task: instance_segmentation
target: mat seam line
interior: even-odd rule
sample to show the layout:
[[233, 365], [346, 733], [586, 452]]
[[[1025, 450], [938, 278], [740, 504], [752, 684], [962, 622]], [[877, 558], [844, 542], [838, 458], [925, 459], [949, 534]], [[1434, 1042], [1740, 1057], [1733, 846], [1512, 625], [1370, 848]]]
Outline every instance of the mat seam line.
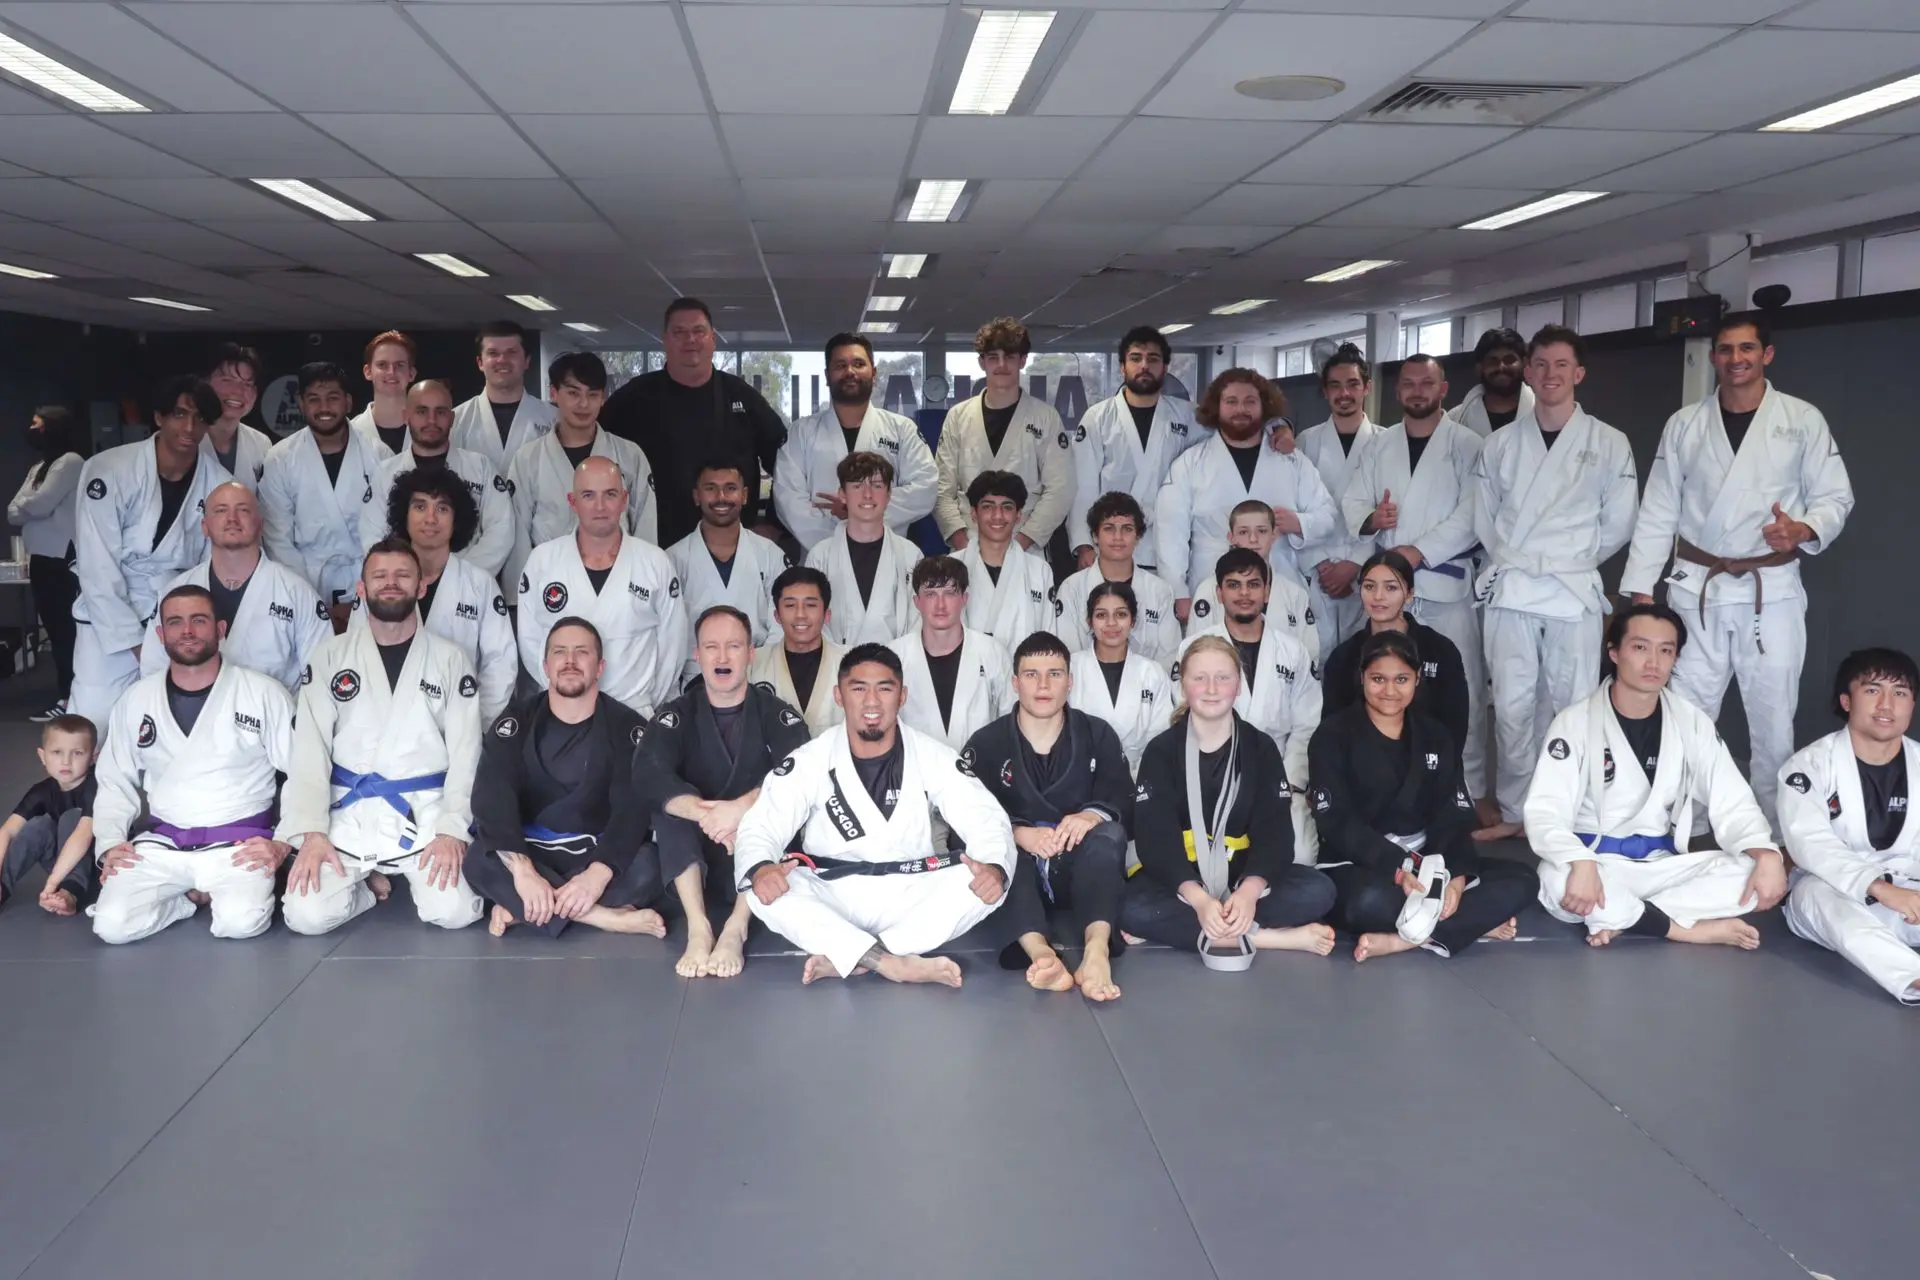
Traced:
[[645, 1170], [649, 1163], [659, 1117], [666, 1093], [688, 997], [691, 990], [691, 982], [683, 980], [673, 1028], [655, 1102], [652, 1109], [637, 1171], [635, 1189], [613, 1274], [613, 1280], [618, 1280], [624, 1268], [624, 1261], [642, 1193]]

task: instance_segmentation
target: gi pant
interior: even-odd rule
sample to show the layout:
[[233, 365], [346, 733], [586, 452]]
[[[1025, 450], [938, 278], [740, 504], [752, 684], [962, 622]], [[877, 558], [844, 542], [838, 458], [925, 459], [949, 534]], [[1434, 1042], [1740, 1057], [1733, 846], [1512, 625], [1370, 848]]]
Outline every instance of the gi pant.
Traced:
[[1048, 904], [1066, 907], [1074, 924], [1073, 946], [1081, 944], [1090, 925], [1099, 922], [1110, 925], [1109, 955], [1116, 955], [1125, 947], [1119, 931], [1120, 901], [1124, 887], [1128, 840], [1123, 824], [1104, 820], [1089, 831], [1075, 848], [1045, 860], [1023, 851], [1017, 854], [1016, 868], [1003, 910], [997, 919], [1005, 943], [1000, 956], [1002, 968], [1025, 970], [1029, 962], [1018, 940], [1029, 933], [1049, 935]]
[[[1126, 885], [1121, 904], [1121, 927], [1128, 933], [1165, 946], [1185, 950], [1194, 950], [1201, 933], [1196, 913], [1171, 890], [1145, 872], [1134, 875]], [[1296, 863], [1288, 865], [1276, 879], [1269, 881], [1268, 892], [1257, 901], [1254, 920], [1258, 927], [1285, 929], [1316, 922], [1326, 916], [1336, 901], [1334, 882], [1316, 868]]]
[[[1782, 912], [1791, 930], [1798, 936], [1840, 954], [1904, 1004], [1920, 1004], [1920, 995], [1911, 988], [1920, 981], [1920, 956], [1913, 948], [1920, 945], [1920, 926], [1909, 925], [1898, 913], [1883, 905], [1852, 899], [1814, 875], [1798, 871]], [[1896, 876], [1897, 887], [1920, 890], [1920, 881]]]
[[181, 850], [161, 842], [136, 838], [133, 843], [141, 860], [102, 879], [98, 900], [90, 910], [95, 936], [110, 944], [140, 941], [196, 914], [197, 906], [185, 896], [190, 889], [208, 893], [211, 903], [211, 935], [220, 938], [251, 938], [265, 932], [271, 925], [274, 906], [274, 876], [268, 870], [237, 867], [231, 858], [238, 844], [221, 844], [194, 850]]
[[1471, 599], [1445, 603], [1415, 598], [1407, 610], [1418, 621], [1445, 636], [1459, 651], [1468, 691], [1468, 735], [1462, 746], [1463, 779], [1470, 796], [1477, 799], [1490, 795], [1487, 752], [1489, 728], [1489, 703], [1487, 669], [1480, 611]]
[[82, 623], [76, 626], [73, 663], [73, 679], [68, 709], [91, 720], [103, 733], [110, 713], [118, 698], [140, 677], [139, 661], [132, 649], [108, 652], [100, 643], [97, 630], [90, 624]]
[[1491, 684], [1497, 758], [1496, 795], [1504, 821], [1519, 822], [1547, 726], [1555, 714], [1598, 688], [1603, 635], [1599, 615], [1590, 612], [1570, 620], [1504, 608], [1486, 608], [1484, 650]]
[[[1455, 956], [1496, 927], [1513, 918], [1538, 894], [1539, 882], [1533, 870], [1512, 862], [1483, 858], [1475, 885], [1465, 890], [1454, 914], [1437, 925], [1425, 948], [1444, 957]], [[1353, 933], [1395, 933], [1408, 895], [1394, 881], [1392, 874], [1350, 863], [1322, 868], [1335, 885], [1339, 896], [1328, 922]]]
[[1777, 832], [1778, 773], [1794, 749], [1794, 722], [1806, 645], [1805, 598], [1766, 602], [1757, 622], [1750, 602], [1730, 602], [1707, 607], [1703, 626], [1696, 593], [1670, 588], [1669, 602], [1687, 620], [1688, 639], [1672, 672], [1671, 688], [1717, 721], [1730, 678], [1737, 678], [1749, 730], [1750, 745], [1749, 778], [1760, 807]]
[[[17, 884], [33, 869], [51, 867], [83, 815], [75, 808], [60, 816], [58, 822], [44, 814], [28, 820], [8, 845], [4, 862], [0, 864], [0, 901], [11, 897]], [[93, 901], [99, 886], [97, 863], [89, 854], [72, 870], [59, 886], [74, 894], [77, 905], [84, 907]]]
[[1612, 855], [1600, 855], [1597, 860], [1606, 901], [1583, 919], [1561, 908], [1571, 867], [1542, 861], [1539, 866], [1539, 901], [1557, 920], [1585, 925], [1589, 932], [1630, 930], [1650, 905], [1685, 929], [1702, 920], [1740, 917], [1754, 908], [1740, 903], [1756, 864], [1748, 854], [1709, 850], [1699, 852], [1671, 854], [1637, 861]]
[[707, 838], [695, 822], [656, 810], [652, 821], [657, 849], [658, 873], [668, 900], [684, 909], [674, 884], [687, 869], [697, 864], [704, 865], [703, 887], [706, 906], [710, 919], [716, 915], [722, 920], [730, 913], [736, 894], [733, 856], [725, 847]]
[[483, 902], [470, 886], [464, 871], [450, 887], [436, 888], [430, 882], [428, 873], [420, 868], [418, 853], [383, 862], [361, 858], [344, 850], [337, 850], [345, 874], [336, 873], [329, 864], [321, 864], [318, 889], [304, 893], [288, 890], [282, 901], [284, 918], [288, 928], [300, 934], [319, 935], [333, 931], [374, 906], [378, 900], [365, 880], [376, 871], [406, 877], [420, 921], [453, 930], [473, 924], [482, 914]]
[[1331, 654], [1340, 643], [1360, 630], [1365, 618], [1357, 576], [1349, 596], [1342, 598], [1331, 597], [1320, 586], [1317, 574], [1309, 571], [1311, 605], [1315, 612], [1315, 622], [1320, 641], [1321, 655]]
[[787, 875], [788, 891], [770, 904], [762, 904], [756, 895], [748, 893], [751, 911], [768, 927], [810, 955], [824, 955], [839, 974], [847, 977], [876, 944], [896, 956], [922, 955], [938, 949], [989, 916], [998, 904], [984, 903], [970, 888], [973, 873], [962, 863], [929, 872], [846, 876], [828, 880], [801, 866]]
[[[485, 900], [506, 908], [519, 922], [526, 923], [524, 901], [504, 860], [495, 852], [476, 843], [470, 846], [462, 870], [471, 889]], [[660, 864], [652, 845], [642, 845], [624, 873], [617, 873], [597, 900], [597, 905], [610, 908], [650, 906], [661, 894]], [[521, 850], [548, 884], [558, 889], [590, 865], [594, 858], [557, 856], [536, 846]], [[550, 937], [558, 937], [574, 922], [557, 914], [538, 930]]]

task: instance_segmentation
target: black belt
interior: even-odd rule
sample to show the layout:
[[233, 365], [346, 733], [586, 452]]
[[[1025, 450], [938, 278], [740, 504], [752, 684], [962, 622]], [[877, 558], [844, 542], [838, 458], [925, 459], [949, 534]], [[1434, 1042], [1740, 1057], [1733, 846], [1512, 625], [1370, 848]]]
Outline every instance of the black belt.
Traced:
[[961, 865], [962, 855], [953, 853], [935, 853], [914, 860], [879, 862], [836, 859], [791, 852], [786, 859], [812, 870], [823, 880], [862, 875], [870, 876], [924, 873]]

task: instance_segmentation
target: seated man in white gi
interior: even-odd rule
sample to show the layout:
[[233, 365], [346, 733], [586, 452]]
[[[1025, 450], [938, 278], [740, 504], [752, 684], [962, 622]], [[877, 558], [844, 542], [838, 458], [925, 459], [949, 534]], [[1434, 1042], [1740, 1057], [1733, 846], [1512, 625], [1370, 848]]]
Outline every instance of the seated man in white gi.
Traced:
[[958, 750], [979, 728], [1013, 708], [1012, 667], [1008, 648], [986, 633], [964, 624], [971, 584], [967, 569], [956, 556], [937, 556], [921, 560], [912, 573], [913, 601], [919, 620], [918, 629], [905, 632], [889, 646], [902, 661], [905, 687], [910, 696], [901, 714], [906, 723]]
[[1012, 472], [982, 471], [966, 489], [976, 535], [956, 557], [967, 567], [971, 584], [966, 611], [967, 626], [990, 635], [1011, 651], [1032, 632], [1052, 626], [1056, 615], [1053, 572], [1041, 555], [1023, 552], [1013, 541], [1028, 497], [1025, 483]]
[[[750, 620], [753, 646], [764, 646], [776, 631], [771, 585], [788, 566], [788, 559], [777, 543], [742, 526], [741, 518], [749, 497], [741, 464], [735, 459], [717, 458], [700, 464], [692, 497], [701, 519], [695, 530], [666, 550], [682, 586], [684, 604], [690, 616], [697, 618], [710, 608], [724, 604], [739, 611]], [[697, 660], [689, 653], [681, 675], [689, 679], [699, 672]]]
[[481, 738], [477, 679], [458, 647], [421, 626], [416, 606], [422, 589], [418, 556], [403, 542], [376, 542], [366, 555], [358, 589], [368, 620], [319, 646], [301, 692], [291, 767], [283, 791], [279, 839], [299, 846], [283, 902], [286, 924], [297, 933], [322, 934], [338, 928], [388, 896], [388, 873], [405, 874], [420, 919], [445, 928], [462, 928], [479, 920], [483, 903], [461, 873], [471, 825], [470, 803]]
[[831, 616], [832, 585], [823, 572], [801, 564], [785, 570], [773, 583], [771, 594], [780, 631], [780, 641], [755, 650], [750, 672], [752, 682], [769, 684], [782, 700], [801, 711], [812, 734], [842, 722], [843, 715], [831, 692], [844, 648], [825, 639], [824, 628]]
[[[999, 805], [946, 745], [897, 721], [906, 693], [898, 657], [885, 646], [870, 643], [851, 650], [839, 667], [835, 695], [846, 715], [846, 729], [822, 733], [781, 762], [764, 780], [758, 800], [741, 821], [733, 844], [738, 890], [753, 893], [750, 908], [766, 925], [808, 953], [802, 982], [874, 971], [895, 982], [930, 982], [960, 987], [962, 972], [954, 960], [925, 956], [989, 916], [1002, 899], [1016, 852], [1008, 819]], [[934, 852], [931, 821], [935, 809], [966, 844], [965, 854]], [[798, 834], [803, 852], [790, 856], [787, 850]]]
[[1920, 746], [1907, 739], [1920, 675], [1911, 656], [1888, 648], [1852, 652], [1841, 664], [1835, 680], [1836, 711], [1847, 719], [1846, 727], [1796, 752], [1781, 769], [1779, 796], [1784, 839], [1796, 868], [1783, 914], [1794, 933], [1844, 956], [1903, 1004], [1920, 1004], [1920, 857], [1920, 827], [1906, 823], [1911, 798], [1920, 783]]
[[[1525, 804], [1526, 832], [1540, 860], [1540, 901], [1558, 920], [1586, 925], [1590, 945], [1605, 946], [1621, 932], [1685, 942], [1758, 948], [1759, 932], [1737, 917], [1776, 905], [1787, 891], [1784, 863], [1751, 790], [1707, 716], [1666, 687], [1687, 633], [1679, 615], [1663, 604], [1642, 603], [1615, 612], [1607, 631], [1607, 650], [1617, 676], [1552, 718]], [[1718, 849], [1686, 852], [1696, 802], [1703, 805]]]
[[195, 914], [198, 902], [211, 902], [211, 933], [218, 938], [251, 938], [267, 930], [273, 918], [275, 871], [291, 849], [272, 835], [278, 772], [288, 772], [294, 705], [286, 690], [270, 677], [220, 657], [221, 632], [210, 593], [196, 584], [173, 588], [161, 601], [162, 639], [170, 660], [167, 670], [143, 677], [120, 699], [113, 712], [98, 770], [93, 820], [103, 877], [99, 897], [90, 911], [96, 936], [109, 943], [137, 942]]
[[805, 564], [826, 574], [841, 605], [827, 620], [826, 634], [834, 643], [847, 646], [890, 640], [911, 625], [912, 613], [908, 575], [922, 556], [918, 546], [887, 526], [894, 472], [890, 461], [875, 453], [857, 452], [844, 457], [836, 467], [846, 519], [806, 553]]
[[476, 524], [461, 551], [462, 558], [493, 578], [499, 576], [515, 543], [515, 515], [507, 481], [484, 454], [449, 446], [454, 416], [452, 393], [447, 383], [430, 379], [414, 383], [405, 395], [407, 450], [381, 463], [361, 512], [361, 539], [367, 546], [389, 535], [389, 494], [398, 477], [410, 471], [448, 470], [463, 482], [476, 507]]

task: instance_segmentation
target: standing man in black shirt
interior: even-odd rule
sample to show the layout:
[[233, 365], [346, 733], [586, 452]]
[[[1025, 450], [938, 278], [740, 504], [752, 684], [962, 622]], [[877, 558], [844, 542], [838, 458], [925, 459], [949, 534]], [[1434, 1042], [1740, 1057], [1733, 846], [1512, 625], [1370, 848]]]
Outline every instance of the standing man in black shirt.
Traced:
[[[650, 460], [658, 497], [657, 541], [669, 547], [694, 531], [700, 516], [692, 497], [701, 461], [722, 457], [739, 464], [749, 492], [741, 523], [750, 528], [760, 524], [762, 476], [770, 477], [787, 432], [785, 421], [750, 384], [733, 374], [716, 369], [712, 362], [717, 338], [709, 308], [698, 299], [682, 297], [670, 303], [664, 316], [666, 368], [631, 379], [608, 398], [600, 413], [600, 426], [641, 446]], [[755, 530], [777, 540], [780, 530], [767, 524]]]
[[502, 320], [484, 324], [475, 339], [476, 362], [486, 381], [483, 393], [461, 404], [456, 411], [451, 447], [483, 454], [504, 477], [515, 453], [530, 441], [554, 429], [558, 411], [548, 402], [527, 394], [526, 374], [530, 361], [530, 338], [526, 331], [514, 321]]

